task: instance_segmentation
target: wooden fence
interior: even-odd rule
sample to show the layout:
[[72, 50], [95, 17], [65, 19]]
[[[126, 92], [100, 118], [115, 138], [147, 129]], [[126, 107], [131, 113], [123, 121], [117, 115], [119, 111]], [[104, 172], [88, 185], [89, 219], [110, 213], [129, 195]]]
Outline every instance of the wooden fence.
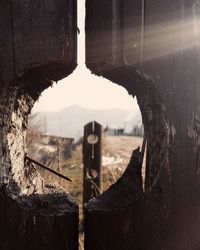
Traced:
[[83, 162], [84, 166], [83, 175], [83, 204], [84, 204], [97, 195], [101, 192], [101, 155], [102, 133], [102, 126], [96, 122], [95, 121], [89, 123], [85, 125], [84, 129], [83, 150]]

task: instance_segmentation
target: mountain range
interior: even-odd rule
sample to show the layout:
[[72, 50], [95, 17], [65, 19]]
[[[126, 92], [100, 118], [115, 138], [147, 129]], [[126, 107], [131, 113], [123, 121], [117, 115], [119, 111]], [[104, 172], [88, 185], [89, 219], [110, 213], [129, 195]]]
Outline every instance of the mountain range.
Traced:
[[40, 120], [40, 130], [44, 133], [60, 136], [67, 137], [71, 137], [76, 139], [76, 140], [80, 138], [83, 134], [83, 129], [84, 125], [91, 121], [96, 121], [104, 127], [109, 126], [107, 127], [124, 128], [129, 131], [136, 125], [141, 125], [142, 121], [141, 115], [139, 110], [135, 112], [134, 111], [115, 108], [113, 109], [102, 109], [96, 110], [73, 105], [74, 106], [69, 106], [63, 109], [58, 112], [40, 112], [35, 115], [36, 119]]

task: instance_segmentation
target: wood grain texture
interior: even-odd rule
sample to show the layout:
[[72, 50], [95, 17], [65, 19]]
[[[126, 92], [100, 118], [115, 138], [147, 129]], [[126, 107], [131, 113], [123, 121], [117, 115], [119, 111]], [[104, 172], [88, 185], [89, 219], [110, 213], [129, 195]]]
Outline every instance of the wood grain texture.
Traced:
[[0, 246], [2, 250], [11, 250], [18, 249], [23, 250], [30, 249], [37, 250], [35, 249], [47, 250], [51, 249], [53, 250], [57, 249], [62, 250], [78, 250], [78, 208], [76, 204], [69, 200], [66, 195], [61, 193], [38, 195], [32, 195], [29, 197], [20, 197], [14, 199], [10, 197], [6, 190], [1, 190], [0, 194], [1, 202], [1, 206], [0, 210], [1, 218], [0, 237], [1, 241]]
[[[52, 85], [52, 81], [57, 81], [69, 75], [75, 69], [77, 62], [76, 54], [77, 48], [77, 15], [76, 0], [38, 0], [34, 1], [30, 0], [7, 0], [0, 1], [0, 110], [1, 116], [0, 123], [1, 127], [0, 134], [1, 141], [0, 150], [1, 163], [0, 170], [1, 174], [0, 195], [0, 249], [5, 250], [19, 249], [64, 250], [68, 249], [73, 250], [78, 250], [78, 207], [75, 201], [64, 191], [56, 187], [43, 188], [43, 182], [37, 171], [25, 164], [24, 160], [25, 146], [25, 133], [28, 117], [34, 102], [39, 96], [43, 90]], [[2, 178], [3, 168], [5, 168], [10, 181], [8, 187], [3, 187]]]
[[[83, 150], [83, 163], [84, 167], [83, 172], [83, 204], [87, 203], [91, 198], [97, 195], [101, 189], [101, 167], [102, 167], [101, 163], [102, 159], [101, 160], [102, 154], [102, 126], [96, 122], [95, 121], [89, 123], [84, 126]], [[93, 136], [98, 140], [94, 144], [89, 142], [89, 136]]]
[[32, 0], [18, 1], [10, 0], [8, 1], [1, 1], [0, 5], [1, 15], [0, 19], [1, 33], [0, 53], [1, 59], [0, 70], [3, 82], [1, 82], [2, 88], [7, 82], [18, 81], [19, 85], [23, 83], [30, 92], [33, 93], [33, 88], [35, 88], [35, 93], [40, 92], [51, 85], [53, 81], [57, 81], [67, 76], [73, 71], [76, 66], [77, 36], [77, 1], [67, 0], [46, 1], [42, 0], [30, 1]]
[[134, 228], [133, 226], [134, 214], [133, 204], [141, 198], [143, 194], [142, 180], [140, 154], [139, 148], [134, 150], [130, 161], [124, 173], [120, 179], [101, 195], [96, 197], [92, 199], [86, 204], [85, 209], [85, 249], [90, 250], [94, 249], [103, 250], [114, 249], [127, 250], [132, 249], [134, 242], [132, 235]]
[[[91, 49], [87, 48], [87, 66], [96, 74], [104, 77], [126, 88], [131, 95], [137, 96], [147, 134], [148, 148], [146, 191], [143, 198], [134, 204], [134, 220], [132, 221], [134, 229], [133, 238], [134, 244], [131, 249], [152, 250], [156, 249], [185, 250], [200, 249], [199, 237], [200, 223], [199, 209], [200, 205], [199, 190], [199, 159], [198, 154], [200, 145], [199, 136], [200, 104], [199, 99], [200, 81], [199, 72], [199, 50], [198, 22], [200, 13], [198, 0], [186, 1], [180, 1], [145, 1], [143, 6], [134, 1], [124, 1], [124, 12], [121, 12], [121, 18], [124, 22], [124, 45], [127, 61], [120, 66], [111, 63], [114, 51], [111, 43], [107, 45], [109, 58], [102, 59], [102, 53], [97, 53], [94, 61], [90, 60]], [[134, 59], [137, 59], [139, 51], [135, 48], [127, 47], [127, 42], [135, 42], [143, 29], [143, 44], [139, 38], [139, 44], [142, 44], [143, 58], [140, 65], [135, 64]], [[86, 25], [86, 33], [88, 44], [95, 47], [95, 39], [92, 39], [92, 25], [100, 21], [93, 15], [91, 25]], [[104, 22], [112, 22], [112, 16], [108, 16], [102, 9], [101, 15]], [[90, 9], [88, 0], [88, 16], [98, 3], [94, 0]], [[143, 27], [139, 22], [143, 18]], [[109, 34], [112, 37], [112, 26]], [[104, 48], [100, 46], [99, 51]], [[98, 25], [94, 26], [98, 29]]]

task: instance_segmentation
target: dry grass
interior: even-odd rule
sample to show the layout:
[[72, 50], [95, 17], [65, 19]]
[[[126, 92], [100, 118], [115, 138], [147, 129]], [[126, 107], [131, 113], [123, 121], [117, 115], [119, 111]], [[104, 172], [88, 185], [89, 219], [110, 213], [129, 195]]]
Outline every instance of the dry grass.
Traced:
[[[142, 145], [142, 138], [130, 136], [103, 136], [102, 153], [102, 189], [105, 190], [119, 178], [123, 173], [130, 159], [133, 150], [138, 147]], [[80, 210], [80, 241], [79, 239], [80, 250], [84, 249], [83, 248], [83, 235], [81, 222], [83, 217], [82, 210], [82, 198], [83, 176], [82, 149], [82, 145], [78, 145], [74, 150], [70, 158], [66, 161], [61, 161], [61, 173], [71, 178], [74, 182], [68, 182], [45, 171], [40, 171], [40, 172], [47, 183], [53, 181], [57, 182], [68, 192], [72, 194], [76, 199], [79, 204]]]
[[[133, 150], [142, 144], [142, 138], [137, 137], [123, 136], [103, 136], [102, 157], [102, 187], [104, 191], [112, 184], [117, 181], [124, 171], [128, 163], [131, 156]], [[82, 193], [83, 177], [82, 173], [83, 169], [82, 156], [82, 145], [78, 145], [73, 152], [70, 158], [66, 161], [61, 161], [61, 173], [71, 178], [74, 182], [68, 182], [45, 171], [39, 170], [46, 182], [50, 182], [55, 181], [59, 183], [65, 190], [73, 195], [77, 200], [79, 204], [82, 204]]]
[[[123, 136], [103, 136], [102, 155], [102, 165], [103, 191], [114, 182], [118, 179], [125, 169], [128, 163], [131, 156], [133, 150], [142, 144], [142, 138], [137, 137]], [[40, 170], [42, 175], [47, 182], [55, 181], [62, 185], [65, 190], [69, 192], [75, 197], [76, 197], [79, 203], [81, 200], [83, 176], [82, 175], [83, 168], [82, 157], [82, 145], [78, 145], [73, 152], [70, 158], [66, 161], [61, 160], [60, 166], [64, 166], [61, 169], [61, 173], [69, 177], [73, 180], [73, 183], [68, 182], [46, 172]]]
[[[142, 138], [138, 137], [128, 136], [105, 136], [103, 142], [103, 158], [102, 175], [103, 181], [102, 186], [103, 184], [103, 190], [105, 190], [112, 184], [117, 181], [117, 180], [123, 173], [129, 161], [132, 154], [132, 151], [138, 147], [141, 147], [142, 143]], [[114, 160], [110, 162], [105, 160], [110, 158]]]

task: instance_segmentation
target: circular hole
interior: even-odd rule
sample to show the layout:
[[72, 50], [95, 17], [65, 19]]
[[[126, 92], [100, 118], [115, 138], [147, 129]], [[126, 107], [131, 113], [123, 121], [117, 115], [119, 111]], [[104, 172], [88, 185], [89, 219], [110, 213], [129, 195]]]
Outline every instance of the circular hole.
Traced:
[[[98, 173], [95, 169], [91, 169], [88, 173], [87, 171], [87, 178], [91, 180], [92, 179], [96, 179], [98, 177]], [[90, 172], [90, 173], [89, 174], [89, 172]]]
[[90, 134], [87, 138], [87, 142], [90, 144], [94, 145], [94, 144], [98, 143], [99, 139], [99, 137], [95, 134]]

